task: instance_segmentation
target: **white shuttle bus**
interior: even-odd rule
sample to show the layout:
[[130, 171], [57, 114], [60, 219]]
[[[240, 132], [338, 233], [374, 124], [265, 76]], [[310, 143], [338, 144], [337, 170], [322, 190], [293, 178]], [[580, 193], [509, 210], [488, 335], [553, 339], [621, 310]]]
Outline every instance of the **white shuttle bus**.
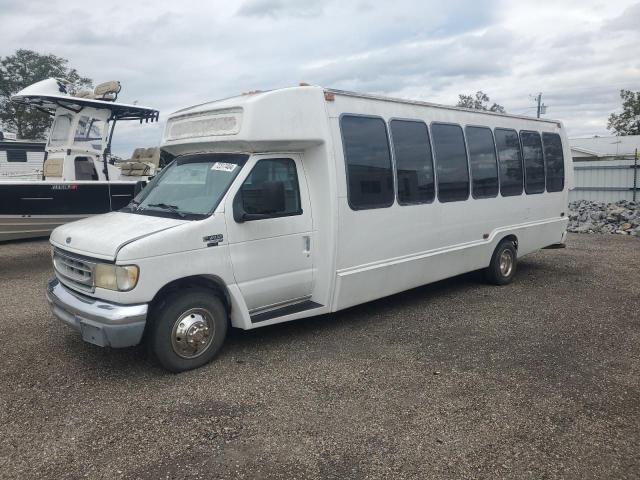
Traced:
[[333, 312], [466, 272], [484, 269], [488, 280], [500, 286], [513, 280], [518, 258], [547, 246], [563, 246], [566, 237], [568, 192], [571, 185], [570, 150], [562, 123], [333, 90], [304, 85], [266, 92], [256, 92], [180, 110], [169, 116], [160, 147], [174, 159], [124, 209], [58, 227], [51, 236], [55, 277], [46, 292], [54, 315], [80, 332], [85, 341], [102, 346], [124, 347], [146, 342], [161, 364], [170, 371], [181, 371], [207, 364], [220, 350], [229, 326], [247, 329]]

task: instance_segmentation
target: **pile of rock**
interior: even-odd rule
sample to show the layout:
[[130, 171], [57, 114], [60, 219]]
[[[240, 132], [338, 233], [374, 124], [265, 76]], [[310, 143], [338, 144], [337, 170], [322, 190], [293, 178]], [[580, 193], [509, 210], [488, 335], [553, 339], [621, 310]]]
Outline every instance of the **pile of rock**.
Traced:
[[569, 222], [568, 231], [580, 233], [607, 233], [640, 236], [640, 203], [631, 201], [622, 200], [615, 203], [608, 204], [601, 202], [596, 202], [583, 200], [569, 203]]

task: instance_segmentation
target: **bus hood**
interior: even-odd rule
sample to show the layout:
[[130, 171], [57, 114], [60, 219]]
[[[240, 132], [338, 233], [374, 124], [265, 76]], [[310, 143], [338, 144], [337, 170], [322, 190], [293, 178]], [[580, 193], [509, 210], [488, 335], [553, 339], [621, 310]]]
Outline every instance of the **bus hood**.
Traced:
[[50, 241], [53, 246], [78, 254], [108, 260], [115, 260], [118, 252], [123, 246], [156, 233], [182, 225], [190, 222], [185, 220], [120, 212], [113, 212], [94, 216], [57, 227], [51, 234]]

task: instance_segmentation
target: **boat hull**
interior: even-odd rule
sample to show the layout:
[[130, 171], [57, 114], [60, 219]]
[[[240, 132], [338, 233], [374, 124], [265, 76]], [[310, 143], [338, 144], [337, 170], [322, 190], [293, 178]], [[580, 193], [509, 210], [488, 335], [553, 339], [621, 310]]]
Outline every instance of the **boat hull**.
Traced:
[[121, 209], [133, 198], [135, 190], [135, 182], [102, 182], [98, 181], [76, 182], [40, 182], [0, 182], [0, 242], [4, 241], [44, 237], [48, 236], [57, 226], [93, 215]]
[[34, 215], [22, 216], [0, 215], [0, 242], [24, 239], [48, 237], [55, 228], [63, 224], [84, 218], [88, 215]]

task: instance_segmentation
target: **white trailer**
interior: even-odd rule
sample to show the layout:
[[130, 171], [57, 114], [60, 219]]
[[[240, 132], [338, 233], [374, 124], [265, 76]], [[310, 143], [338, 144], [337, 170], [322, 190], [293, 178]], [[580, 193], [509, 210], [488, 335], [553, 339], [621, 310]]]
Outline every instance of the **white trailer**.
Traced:
[[59, 227], [51, 234], [56, 278], [49, 284], [48, 297], [55, 315], [81, 332], [84, 340], [103, 346], [121, 347], [137, 344], [144, 337], [161, 363], [173, 372], [194, 368], [211, 360], [222, 346], [228, 325], [244, 330], [336, 311], [465, 272], [484, 269], [491, 282], [504, 285], [513, 279], [518, 258], [544, 247], [563, 244], [566, 235], [568, 190], [571, 184], [569, 146], [562, 123], [325, 89], [311, 85], [238, 96], [181, 110], [168, 117], [161, 148], [175, 159], [125, 209]]
[[6, 180], [38, 180], [42, 178], [45, 155], [45, 141], [16, 140], [15, 138], [7, 138], [7, 135], [0, 131], [0, 182]]

